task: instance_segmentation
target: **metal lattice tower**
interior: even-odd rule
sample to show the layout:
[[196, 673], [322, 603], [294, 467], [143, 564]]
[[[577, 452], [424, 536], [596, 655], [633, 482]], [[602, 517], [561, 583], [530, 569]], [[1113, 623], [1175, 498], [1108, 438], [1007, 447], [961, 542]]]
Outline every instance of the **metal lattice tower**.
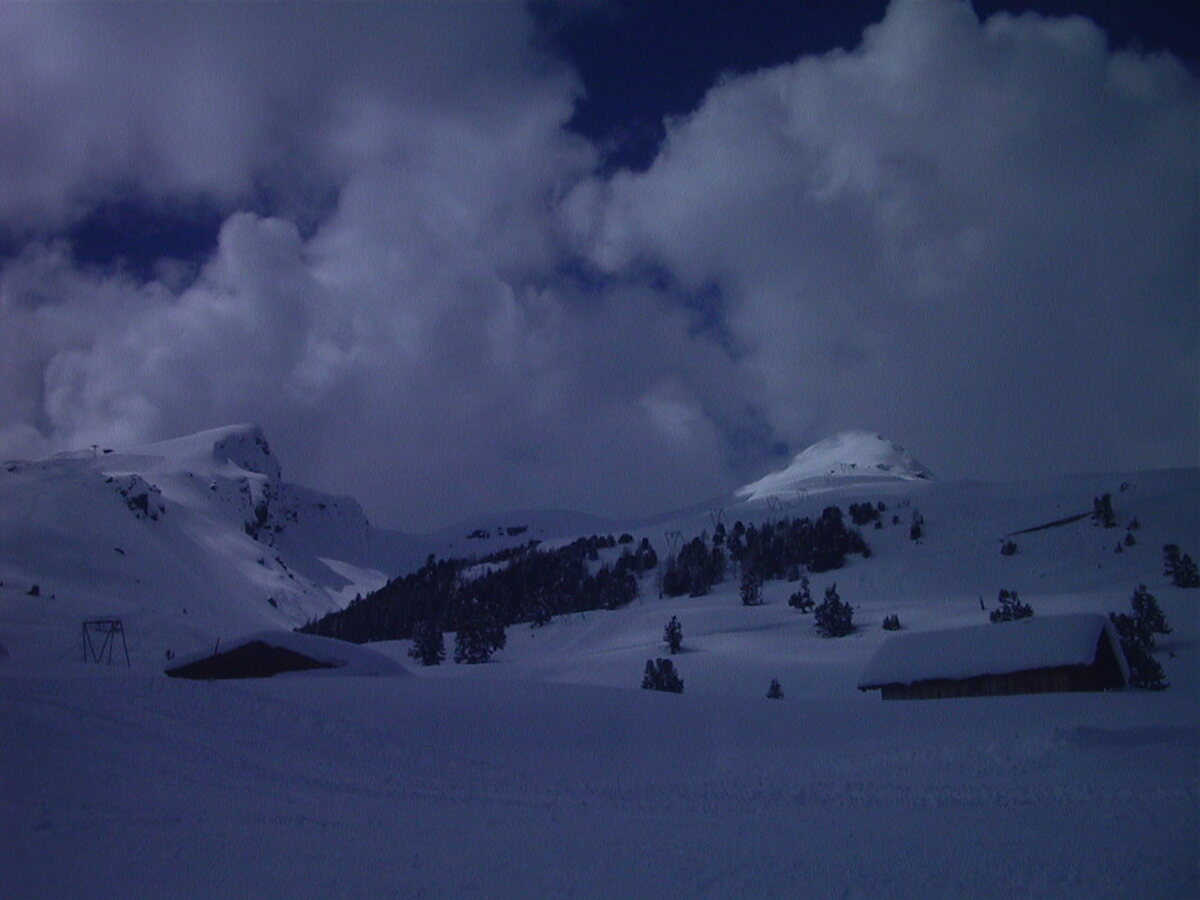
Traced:
[[127, 667], [131, 665], [123, 625], [121, 618], [101, 618], [82, 621], [83, 658], [85, 662], [113, 664], [113, 649], [119, 634]]
[[682, 534], [681, 530], [668, 530], [663, 533], [667, 541], [672, 555], [676, 553], [681, 540]]

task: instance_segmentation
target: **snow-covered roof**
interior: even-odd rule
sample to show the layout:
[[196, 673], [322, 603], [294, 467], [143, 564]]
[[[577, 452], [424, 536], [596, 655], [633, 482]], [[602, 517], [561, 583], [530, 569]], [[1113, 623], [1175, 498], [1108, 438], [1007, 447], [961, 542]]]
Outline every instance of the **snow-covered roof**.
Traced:
[[1094, 662], [1101, 633], [1107, 632], [1127, 683], [1128, 677], [1118, 640], [1108, 619], [1100, 614], [1069, 614], [1052, 616], [1036, 616], [1015, 621], [944, 630], [908, 633], [893, 637], [879, 647], [864, 668], [858, 683], [860, 689], [941, 679], [962, 679], [986, 675], [999, 675], [1028, 670], [1073, 665], [1089, 665]]
[[308, 673], [366, 676], [389, 676], [410, 674], [403, 665], [378, 652], [356, 644], [332, 638], [279, 630], [256, 632], [227, 641], [221, 640], [216, 652], [206, 651], [182, 656], [172, 661], [169, 670], [175, 670], [209, 658], [231, 652], [256, 642], [297, 653], [331, 668], [307, 670], [286, 673], [293, 676]]

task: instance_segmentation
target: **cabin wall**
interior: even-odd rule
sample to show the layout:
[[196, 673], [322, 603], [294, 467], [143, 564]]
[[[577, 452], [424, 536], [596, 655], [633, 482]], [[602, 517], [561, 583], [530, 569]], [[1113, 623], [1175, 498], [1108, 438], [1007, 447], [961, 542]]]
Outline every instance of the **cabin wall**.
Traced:
[[1099, 666], [1084, 666], [1080, 665], [1038, 669], [1000, 675], [988, 675], [956, 680], [946, 679], [924, 681], [909, 685], [899, 684], [885, 685], [881, 687], [883, 699], [944, 699], [949, 698], [1062, 692], [1097, 691], [1120, 686], [1119, 682], [1114, 685], [1106, 672]]

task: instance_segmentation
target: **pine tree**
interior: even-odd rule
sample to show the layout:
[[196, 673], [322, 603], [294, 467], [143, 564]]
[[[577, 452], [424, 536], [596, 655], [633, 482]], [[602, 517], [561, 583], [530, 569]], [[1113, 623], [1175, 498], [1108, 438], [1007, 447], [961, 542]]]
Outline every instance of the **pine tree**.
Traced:
[[1166, 623], [1165, 618], [1154, 597], [1149, 593], [1144, 585], [1139, 585], [1131, 599], [1133, 616], [1123, 613], [1110, 613], [1110, 618], [1117, 632], [1130, 672], [1130, 683], [1132, 687], [1145, 689], [1160, 690], [1168, 687], [1162, 667], [1149, 653], [1155, 643], [1154, 634], [1169, 634], [1172, 630]]
[[476, 664], [489, 661], [495, 651], [503, 648], [506, 644], [506, 636], [503, 626], [489, 616], [485, 616], [460, 626], [456, 635], [454, 661], [458, 663]]
[[772, 677], [766, 697], [770, 699], [782, 699], [784, 695], [782, 691], [779, 680]]
[[1109, 613], [1110, 619], [1124, 648], [1134, 647], [1144, 650], [1149, 649], [1154, 643], [1153, 635], [1134, 617], [1124, 613]]
[[747, 606], [762, 605], [762, 589], [763, 579], [755, 559], [748, 558], [743, 564], [742, 569], [739, 592], [742, 604]]
[[911, 540], [919, 543], [924, 535], [924, 531], [923, 527], [925, 522], [923, 515], [917, 510], [913, 511], [909, 535]]
[[654, 660], [647, 660], [643, 678], [641, 685], [642, 689], [679, 693], [683, 692], [683, 682], [670, 659], [659, 658]]
[[1178, 545], [1174, 544], [1168, 544], [1163, 547], [1164, 555], [1164, 575], [1170, 578], [1174, 586], [1182, 588], [1195, 588], [1200, 587], [1200, 571], [1190, 554], [1182, 553]]
[[1033, 611], [1031, 606], [1020, 601], [1017, 592], [1001, 589], [998, 596], [999, 608], [991, 612], [989, 616], [991, 622], [995, 623], [1013, 621], [1033, 616]]
[[1123, 643], [1122, 647], [1130, 670], [1130, 687], [1152, 690], [1162, 690], [1170, 686], [1165, 678], [1165, 674], [1160, 664], [1146, 650], [1131, 644], [1127, 645]]
[[811, 595], [810, 584], [807, 576], [801, 575], [798, 590], [791, 595], [788, 601], [789, 605], [803, 613], [811, 611], [815, 605]]
[[427, 620], [422, 620], [413, 628], [413, 644], [409, 651], [409, 656], [420, 661], [422, 665], [428, 666], [437, 665], [444, 661], [446, 654], [443, 635], [440, 629]]
[[1153, 646], [1153, 634], [1170, 634], [1172, 630], [1166, 623], [1165, 616], [1153, 595], [1150, 594], [1144, 585], [1139, 585], [1131, 599], [1131, 604], [1135, 618], [1141, 627], [1146, 633], [1151, 635], [1151, 646]]
[[663, 639], [667, 646], [670, 653], [674, 655], [680, 652], [682, 641], [682, 628], [676, 616], [672, 616], [665, 628]]
[[853, 613], [853, 607], [840, 599], [836, 589], [836, 583], [826, 589], [823, 602], [814, 609], [814, 625], [825, 637], [842, 637], [850, 634], [855, 630], [852, 617]]
[[1101, 496], [1094, 498], [1093, 505], [1093, 518], [1095, 522], [1107, 528], [1116, 527], [1117, 523], [1115, 514], [1113, 508], [1111, 494], [1106, 493]]

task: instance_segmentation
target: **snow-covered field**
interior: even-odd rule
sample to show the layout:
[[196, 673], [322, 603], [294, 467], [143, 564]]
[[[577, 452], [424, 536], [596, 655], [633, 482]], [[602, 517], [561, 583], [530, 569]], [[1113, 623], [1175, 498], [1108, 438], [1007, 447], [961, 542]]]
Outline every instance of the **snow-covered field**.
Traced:
[[[1124, 897], [1200, 897], [1200, 591], [1172, 588], [1160, 572], [1163, 543], [1200, 551], [1200, 472], [1189, 470], [996, 484], [879, 483], [777, 504], [728, 502], [727, 521], [809, 514], [827, 503], [885, 499], [904, 521], [864, 533], [874, 555], [812, 578], [814, 596], [835, 580], [861, 628], [853, 637], [823, 640], [785, 600], [793, 585], [769, 581], [762, 607], [742, 607], [732, 582], [701, 598], [659, 599], [650, 575], [630, 608], [558, 618], [543, 628], [511, 627], [506, 648], [489, 665], [415, 667], [403, 641], [371, 646], [405, 664], [414, 677], [336, 677], [315, 672], [251, 681], [198, 682], [163, 678], [161, 656], [142, 640], [129, 669], [80, 662], [78, 607], [62, 611], [9, 582], [0, 595], [0, 760], [0, 897]], [[1138, 583], [1149, 586], [1174, 628], [1155, 652], [1171, 683], [1169, 690], [888, 703], [854, 688], [862, 666], [883, 640], [881, 618], [896, 613], [907, 631], [981, 624], [1001, 587], [1016, 589], [1037, 613], [1126, 611]], [[1121, 524], [1138, 517], [1137, 543], [1117, 555], [1113, 546], [1126, 532], [1085, 521], [1017, 536], [1018, 554], [1000, 556], [1001, 536], [1083, 511], [1109, 490]], [[664, 655], [662, 628], [673, 614], [683, 623], [684, 651], [674, 659], [686, 684], [682, 696], [638, 690], [645, 659]], [[712, 523], [700, 512], [632, 530], [665, 550], [665, 531], [698, 532]], [[153, 624], [156, 642], [175, 640], [168, 617], [140, 619], [136, 605], [126, 627]], [[908, 540], [908, 516], [918, 507], [927, 522], [922, 544]], [[769, 679], [779, 678], [785, 698], [766, 700]], [[9, 548], [20, 528], [8, 522]]]

